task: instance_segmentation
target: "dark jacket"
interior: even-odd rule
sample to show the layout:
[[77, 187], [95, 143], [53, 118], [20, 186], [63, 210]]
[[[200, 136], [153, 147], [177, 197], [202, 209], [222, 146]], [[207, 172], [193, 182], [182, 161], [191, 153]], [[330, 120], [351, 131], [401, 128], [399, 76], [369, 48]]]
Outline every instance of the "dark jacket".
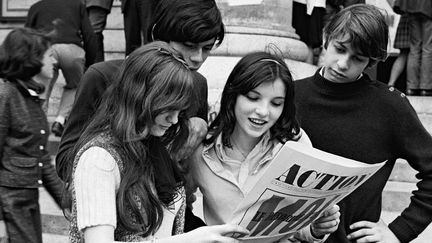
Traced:
[[1, 160], [0, 169], [0, 186], [16, 187], [23, 188], [36, 188], [42, 184], [42, 170], [45, 165], [50, 164], [50, 157], [46, 148], [49, 132], [48, 124], [46, 116], [41, 107], [41, 100], [36, 96], [32, 96], [26, 88], [15, 82], [11, 82], [0, 79], [0, 156]]
[[83, 48], [85, 52], [86, 63], [86, 67], [92, 65], [95, 61], [97, 46], [96, 37], [87, 15], [86, 7], [84, 5], [81, 1], [72, 0], [44, 0], [37, 2], [30, 7], [25, 25], [27, 27], [45, 31], [50, 31], [54, 29], [53, 21], [59, 19], [60, 19], [58, 26], [58, 34], [53, 42], [57, 43], [70, 44], [75, 44]]

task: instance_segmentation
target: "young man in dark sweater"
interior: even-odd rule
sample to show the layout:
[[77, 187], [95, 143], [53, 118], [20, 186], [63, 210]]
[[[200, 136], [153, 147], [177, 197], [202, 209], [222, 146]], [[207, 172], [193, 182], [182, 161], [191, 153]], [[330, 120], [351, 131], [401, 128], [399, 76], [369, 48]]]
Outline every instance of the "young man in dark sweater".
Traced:
[[[161, 40], [167, 42], [180, 53], [190, 69], [196, 71], [203, 63], [209, 55], [212, 48], [220, 44], [224, 37], [224, 28], [220, 12], [214, 0], [162, 0], [157, 4], [149, 34], [156, 40]], [[74, 158], [73, 149], [75, 144], [78, 140], [91, 118], [99, 104], [103, 93], [116, 77], [119, 70], [124, 60], [110, 60], [112, 61], [101, 62], [91, 66], [84, 75], [80, 83], [76, 97], [74, 106], [67, 122], [60, 144], [59, 150], [56, 157], [56, 166], [59, 176], [64, 180], [69, 176], [72, 163]], [[208, 104], [207, 101], [208, 92], [206, 79], [199, 72], [195, 72], [195, 92], [197, 96], [195, 106], [192, 111], [194, 115], [207, 121]], [[187, 222], [186, 226], [192, 225]], [[186, 231], [194, 227], [185, 229]], [[188, 221], [188, 213], [186, 218]]]
[[[363, 71], [377, 62], [385, 59], [387, 55], [388, 29], [384, 16], [377, 8], [371, 5], [362, 4], [349, 7], [336, 14], [324, 29], [324, 45], [326, 49], [323, 66], [315, 75], [295, 82], [297, 107], [300, 123], [311, 139], [314, 147], [332, 153], [371, 164], [386, 161], [385, 166], [355, 191], [340, 202], [341, 221], [338, 230], [330, 235], [326, 242], [342, 243], [347, 242], [408, 242], [415, 238], [428, 226], [432, 219], [432, 138], [422, 125], [417, 115], [404, 94], [377, 81], [370, 79]], [[419, 181], [411, 199], [411, 203], [394, 221], [387, 225], [380, 219], [383, 189], [388, 179], [397, 158], [406, 159], [410, 165], [418, 171], [417, 177]]]

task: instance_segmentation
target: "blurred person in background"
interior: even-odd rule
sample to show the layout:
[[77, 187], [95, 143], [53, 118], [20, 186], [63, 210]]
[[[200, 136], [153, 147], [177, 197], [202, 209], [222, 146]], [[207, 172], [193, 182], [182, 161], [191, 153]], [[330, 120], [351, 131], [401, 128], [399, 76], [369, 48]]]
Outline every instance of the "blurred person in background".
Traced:
[[46, 31], [50, 31], [55, 28], [59, 31], [53, 41], [53, 54], [57, 61], [55, 74], [47, 88], [45, 110], [47, 110], [49, 98], [53, 87], [58, 77], [58, 69], [61, 69], [66, 82], [64, 87], [55, 121], [52, 125], [51, 131], [57, 136], [61, 136], [64, 129], [65, 122], [69, 115], [73, 105], [78, 84], [86, 68], [93, 64], [95, 61], [97, 46], [96, 38], [92, 27], [90, 24], [85, 6], [81, 1], [59, 0], [41, 0], [32, 5], [29, 9], [25, 26], [36, 29]]
[[31, 29], [25, 28], [17, 28], [9, 33], [0, 47], [0, 182], [0, 211], [6, 227], [9, 243], [42, 243], [42, 233], [40, 209], [38, 201], [39, 197], [38, 187], [43, 185], [60, 206], [64, 186], [51, 163], [51, 159], [46, 147], [49, 134], [48, 122], [42, 107], [43, 101], [40, 97], [54, 74], [54, 67], [55, 61], [49, 37]]

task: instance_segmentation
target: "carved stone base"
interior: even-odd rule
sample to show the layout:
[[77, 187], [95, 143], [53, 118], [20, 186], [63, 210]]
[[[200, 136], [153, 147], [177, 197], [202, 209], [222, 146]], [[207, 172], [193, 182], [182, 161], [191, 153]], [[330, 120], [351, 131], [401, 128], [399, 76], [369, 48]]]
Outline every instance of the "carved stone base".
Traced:
[[285, 58], [300, 61], [306, 60], [307, 54], [307, 47], [305, 43], [299, 40], [297, 35], [292, 32], [247, 27], [227, 26], [226, 29], [226, 34], [223, 43], [216, 49], [212, 53], [219, 56], [242, 56], [253, 51], [261, 51], [266, 49], [270, 45], [274, 45], [281, 51]]

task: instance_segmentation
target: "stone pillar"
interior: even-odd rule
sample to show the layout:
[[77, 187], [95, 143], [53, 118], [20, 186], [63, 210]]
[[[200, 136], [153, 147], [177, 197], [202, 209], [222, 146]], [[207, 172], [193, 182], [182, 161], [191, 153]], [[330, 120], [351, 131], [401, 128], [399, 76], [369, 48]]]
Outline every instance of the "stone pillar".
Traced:
[[293, 60], [304, 61], [307, 55], [307, 46], [299, 38], [292, 26], [292, 0], [216, 0], [217, 4], [221, 11], [226, 29], [226, 35], [224, 41], [221, 46], [214, 51], [214, 55], [229, 56], [242, 56], [252, 51], [263, 50], [270, 44], [277, 46], [283, 53], [285, 57]]

